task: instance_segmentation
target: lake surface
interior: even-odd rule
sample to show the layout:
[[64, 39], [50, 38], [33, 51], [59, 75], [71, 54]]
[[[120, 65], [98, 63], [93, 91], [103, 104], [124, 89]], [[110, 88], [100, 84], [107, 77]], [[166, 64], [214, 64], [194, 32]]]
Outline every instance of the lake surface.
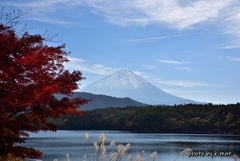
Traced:
[[[82, 161], [82, 157], [85, 149], [87, 154], [87, 161], [93, 161], [94, 151], [93, 142], [98, 142], [100, 133], [104, 133], [106, 137], [105, 144], [107, 151], [107, 157], [106, 161], [109, 161], [109, 156], [110, 152], [116, 152], [118, 144], [126, 145], [127, 143], [131, 143], [131, 147], [125, 156], [121, 161], [125, 161], [129, 153], [134, 158], [144, 150], [143, 158], [147, 161], [150, 154], [156, 150], [158, 153], [158, 158], [154, 161], [174, 161], [177, 157], [177, 161], [234, 161], [233, 154], [234, 153], [240, 156], [240, 136], [238, 135], [194, 134], [174, 134], [152, 133], [136, 133], [116, 131], [71, 131], [60, 130], [56, 132], [42, 132], [30, 134], [29, 138], [23, 146], [33, 147], [42, 151], [44, 161], [52, 161], [56, 158], [60, 161], [65, 161], [66, 157], [66, 153], [69, 153], [70, 161]], [[201, 153], [202, 157], [189, 157], [189, 155], [181, 155], [178, 157], [179, 153], [187, 148], [191, 148], [197, 154]], [[223, 152], [227, 154], [231, 153], [231, 156], [217, 156], [212, 157], [206, 155], [210, 154], [214, 154], [215, 151], [216, 156], [220, 152]], [[89, 136], [86, 146], [84, 146], [84, 133], [87, 132]], [[110, 147], [107, 145], [113, 140], [115, 140], [117, 145]]]

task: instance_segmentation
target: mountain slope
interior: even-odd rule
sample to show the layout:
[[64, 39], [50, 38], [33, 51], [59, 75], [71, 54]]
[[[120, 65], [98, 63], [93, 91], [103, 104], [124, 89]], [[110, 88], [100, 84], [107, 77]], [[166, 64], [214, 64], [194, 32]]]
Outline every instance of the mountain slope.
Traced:
[[102, 94], [110, 96], [119, 97], [129, 97], [137, 101], [145, 103], [154, 105], [161, 104], [173, 105], [176, 104], [197, 103], [197, 102], [172, 95], [154, 86], [132, 72], [127, 70], [119, 70], [114, 73], [99, 80], [83, 88], [82, 87], [82, 91], [95, 94]]
[[[99, 95], [83, 92], [74, 92], [73, 96], [70, 97], [74, 98], [79, 97], [84, 98], [91, 101], [89, 103], [85, 105], [80, 108], [82, 110], [91, 110], [100, 108], [113, 107], [120, 107], [135, 106], [139, 107], [140, 106], [146, 106], [146, 104], [141, 103], [126, 97], [127, 98], [119, 98], [108, 96], [103, 95]], [[56, 95], [55, 94], [56, 98], [60, 99], [64, 97], [64, 95], [58, 95], [60, 94]]]

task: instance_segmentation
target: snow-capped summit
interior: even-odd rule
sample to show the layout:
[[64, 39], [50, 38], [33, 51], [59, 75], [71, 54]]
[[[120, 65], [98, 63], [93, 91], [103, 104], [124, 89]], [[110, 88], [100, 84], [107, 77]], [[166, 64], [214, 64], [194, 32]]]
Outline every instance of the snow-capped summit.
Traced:
[[192, 103], [196, 103], [194, 101], [178, 97], [170, 94], [156, 87], [140, 77], [132, 72], [127, 70], [119, 70], [110, 75], [103, 78], [85, 87], [80, 91], [82, 91], [95, 94], [100, 94], [117, 97], [129, 97], [137, 101], [144, 103], [156, 105], [157, 104], [165, 104], [170, 105], [177, 104]]
[[117, 71], [114, 73], [108, 76], [101, 79], [90, 85], [91, 86], [96, 88], [100, 88], [117, 89], [135, 89], [140, 88], [146, 86], [152, 86], [152, 85], [143, 79], [132, 72], [127, 70], [122, 70], [124, 69]]

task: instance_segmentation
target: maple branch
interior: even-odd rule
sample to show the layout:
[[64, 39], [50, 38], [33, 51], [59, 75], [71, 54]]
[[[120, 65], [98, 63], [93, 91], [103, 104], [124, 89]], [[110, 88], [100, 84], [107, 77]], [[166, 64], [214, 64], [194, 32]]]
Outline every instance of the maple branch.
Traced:
[[24, 12], [23, 12], [20, 10], [13, 10], [13, 12], [12, 13], [8, 13], [4, 12], [4, 8], [3, 6], [0, 14], [0, 23], [6, 26], [11, 26], [11, 27], [15, 26], [20, 22], [16, 19], [18, 19], [23, 16], [29, 13], [31, 10]]

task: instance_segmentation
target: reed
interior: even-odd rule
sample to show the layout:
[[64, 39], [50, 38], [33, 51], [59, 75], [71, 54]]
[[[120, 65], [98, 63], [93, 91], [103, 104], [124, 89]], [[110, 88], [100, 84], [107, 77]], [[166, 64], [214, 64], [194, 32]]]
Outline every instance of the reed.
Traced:
[[[88, 133], [85, 133], [84, 138], [84, 151], [82, 159], [82, 161], [106, 161], [106, 158], [107, 150], [105, 147], [105, 142], [106, 138], [105, 134], [101, 133], [99, 137], [99, 141], [97, 142], [93, 142], [93, 147], [95, 151], [94, 150], [93, 158], [91, 158], [91, 155], [87, 155], [86, 152], [86, 145], [89, 135], [88, 137]], [[107, 161], [121, 161], [130, 148], [132, 146], [129, 143], [124, 146], [125, 145], [121, 144], [117, 145], [115, 153], [114, 151], [109, 153], [109, 160]], [[145, 161], [145, 158], [143, 157], [144, 153], [144, 151], [140, 151], [142, 152], [135, 157], [137, 158], [133, 158], [130, 154], [126, 159], [126, 161]], [[176, 157], [174, 161], [177, 161], [178, 157], [182, 155], [189, 155], [192, 151], [192, 149], [188, 148], [180, 152], [178, 156]], [[158, 158], [158, 154], [157, 151], [154, 151], [154, 152], [150, 154], [147, 161], [154, 161]], [[112, 140], [109, 145], [109, 147], [115, 146], [116, 144], [115, 140]], [[236, 161], [238, 161], [238, 159], [237, 155], [234, 154], [233, 156], [233, 160]], [[70, 161], [70, 157], [68, 153], [66, 155], [66, 160], [64, 161]], [[56, 159], [52, 160], [55, 161], [59, 161]], [[16, 161], [14, 160], [6, 160], [9, 161]], [[22, 160], [15, 160], [18, 161], [24, 161]], [[0, 157], [0, 161], [2, 161], [1, 159]]]

